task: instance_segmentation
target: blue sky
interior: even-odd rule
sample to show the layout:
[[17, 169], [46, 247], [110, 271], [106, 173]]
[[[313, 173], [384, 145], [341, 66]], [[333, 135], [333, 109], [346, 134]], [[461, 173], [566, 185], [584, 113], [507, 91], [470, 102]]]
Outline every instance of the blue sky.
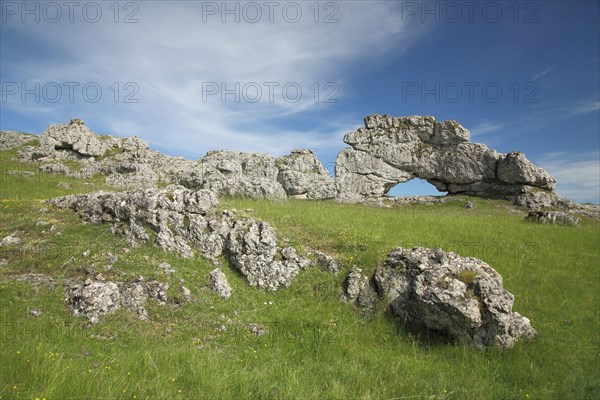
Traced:
[[[0, 129], [40, 133], [51, 123], [61, 123], [80, 116], [93, 131], [121, 136], [139, 135], [164, 153], [195, 159], [214, 149], [232, 149], [282, 155], [294, 148], [312, 148], [331, 172], [337, 153], [344, 148], [343, 135], [361, 126], [363, 116], [374, 113], [395, 115], [434, 115], [438, 120], [455, 119], [471, 131], [472, 140], [503, 152], [518, 150], [558, 178], [557, 193], [582, 202], [600, 202], [600, 1], [539, 1], [415, 2], [387, 1], [209, 2], [193, 1], [81, 2], [17, 2], [1, 0], [0, 79], [2, 86]], [[395, 187], [393, 194], [437, 194], [431, 185], [415, 180]]]

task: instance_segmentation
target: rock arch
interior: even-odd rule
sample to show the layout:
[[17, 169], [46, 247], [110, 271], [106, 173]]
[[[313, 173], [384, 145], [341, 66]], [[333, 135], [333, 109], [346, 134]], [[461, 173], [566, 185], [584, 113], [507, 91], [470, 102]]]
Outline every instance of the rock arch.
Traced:
[[507, 198], [536, 189], [551, 191], [557, 181], [545, 171], [527, 160], [522, 152], [502, 154], [481, 144], [470, 142], [470, 132], [455, 121], [438, 122], [431, 116], [392, 117], [387, 115], [370, 115], [365, 118], [365, 127], [345, 135], [344, 142], [352, 146], [341, 151], [336, 159], [336, 185], [339, 200], [349, 200], [365, 197], [382, 196], [395, 185], [416, 178], [425, 179], [439, 190], [453, 194], [465, 194], [498, 198]]

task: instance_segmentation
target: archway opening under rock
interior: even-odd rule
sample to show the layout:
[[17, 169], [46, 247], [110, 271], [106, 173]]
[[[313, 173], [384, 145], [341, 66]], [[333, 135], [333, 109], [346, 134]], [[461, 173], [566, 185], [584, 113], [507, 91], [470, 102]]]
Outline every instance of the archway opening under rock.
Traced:
[[415, 196], [442, 196], [447, 194], [447, 192], [440, 192], [435, 186], [424, 179], [414, 178], [408, 181], [395, 184], [385, 194], [385, 196], [392, 197]]

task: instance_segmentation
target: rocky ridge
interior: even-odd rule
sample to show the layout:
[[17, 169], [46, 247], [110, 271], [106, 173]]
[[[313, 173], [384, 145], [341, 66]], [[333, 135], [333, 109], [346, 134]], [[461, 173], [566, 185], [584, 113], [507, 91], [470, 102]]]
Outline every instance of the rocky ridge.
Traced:
[[[20, 160], [41, 162], [40, 170], [69, 176], [86, 178], [98, 174], [105, 176], [107, 184], [122, 190], [147, 187], [156, 187], [162, 184], [180, 184], [193, 189], [209, 189], [218, 194], [237, 195], [256, 198], [281, 199], [292, 197], [318, 199], [335, 197], [335, 187], [333, 179], [310, 150], [294, 150], [287, 156], [276, 158], [263, 154], [222, 150], [209, 152], [205, 157], [194, 161], [178, 157], [169, 157], [149, 148], [148, 144], [138, 137], [121, 138], [95, 134], [79, 119], [73, 119], [67, 124], [50, 125], [39, 138], [39, 146], [27, 146], [17, 151]], [[3, 132], [0, 136], [0, 145], [16, 147], [14, 136]], [[64, 161], [73, 161], [80, 165], [79, 169], [70, 168]], [[32, 139], [22, 140], [22, 144]]]
[[172, 251], [182, 257], [191, 258], [197, 254], [218, 263], [221, 256], [225, 256], [250, 285], [266, 291], [274, 291], [282, 287], [287, 287], [298, 273], [310, 261], [299, 256], [292, 247], [279, 247], [275, 231], [268, 223], [250, 218], [240, 218], [235, 211], [217, 212], [218, 199], [214, 192], [203, 189], [194, 191], [178, 185], [172, 185], [162, 189], [138, 189], [124, 192], [110, 193], [101, 192], [83, 195], [72, 195], [48, 200], [51, 204], [59, 208], [68, 208], [78, 213], [83, 220], [95, 223], [112, 223], [112, 232], [125, 237], [129, 245], [134, 247], [143, 242], [155, 244], [165, 251]]

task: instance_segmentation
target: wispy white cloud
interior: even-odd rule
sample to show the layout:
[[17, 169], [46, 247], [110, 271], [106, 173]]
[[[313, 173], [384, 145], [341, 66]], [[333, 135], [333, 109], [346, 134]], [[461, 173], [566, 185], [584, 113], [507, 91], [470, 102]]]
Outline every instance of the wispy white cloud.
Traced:
[[547, 153], [540, 161], [541, 166], [552, 174], [557, 180], [557, 185], [556, 190], [561, 196], [581, 202], [592, 202], [600, 205], [600, 152], [596, 152], [576, 154], [572, 154], [561, 152]]
[[554, 67], [549, 67], [545, 69], [534, 74], [531, 79], [533, 81], [535, 81], [544, 76], [555, 69], [557, 68], [553, 66]]
[[501, 124], [495, 121], [490, 121], [484, 120], [480, 122], [480, 123], [469, 129], [472, 137], [477, 137], [485, 135], [502, 129], [503, 127]]
[[581, 114], [586, 114], [592, 112], [596, 112], [600, 111], [600, 101], [591, 101], [593, 102], [584, 103], [577, 105], [572, 108], [572, 113], [576, 115]]
[[[344, 100], [343, 82], [355, 68], [389, 52], [400, 54], [414, 44], [424, 26], [411, 27], [404, 22], [395, 2], [382, 1], [377, 3], [363, 1], [338, 3], [337, 23], [315, 23], [306, 3], [300, 3], [306, 16], [296, 23], [289, 23], [276, 13], [273, 24], [265, 16], [257, 23], [235, 23], [230, 15], [228, 23], [222, 23], [219, 15], [209, 17], [205, 24], [202, 20], [202, 2], [139, 2], [138, 24], [115, 24], [109, 17], [96, 24], [74, 23], [9, 25], [4, 29], [11, 29], [35, 47], [47, 49], [46, 56], [34, 61], [27, 57], [2, 64], [3, 75], [10, 79], [27, 82], [97, 82], [103, 90], [102, 101], [92, 104], [79, 98], [68, 107], [44, 105], [43, 111], [58, 119], [80, 116], [95, 124], [122, 135], [140, 134], [151, 143], [171, 152], [198, 156], [213, 148], [230, 148], [282, 154], [296, 147], [328, 147], [330, 139], [339, 137], [341, 127], [349, 124], [340, 113], [328, 117], [332, 106], [322, 101], [336, 89], [335, 99]], [[301, 124], [282, 129], [277, 124], [278, 118], [323, 115], [322, 122], [307, 128]], [[124, 96], [130, 92], [123, 89], [125, 82], [134, 82], [138, 88], [136, 104], [123, 104]], [[239, 101], [230, 93], [223, 102], [220, 91], [224, 87], [238, 93]], [[118, 102], [114, 102], [114, 81], [121, 85]], [[207, 97], [207, 90], [214, 82], [220, 92]], [[263, 92], [259, 101], [253, 102], [257, 86]], [[296, 96], [295, 88], [301, 88], [302, 94], [298, 101], [289, 101]], [[291, 84], [287, 93], [282, 92], [284, 84]], [[27, 104], [30, 111], [42, 105]]]

